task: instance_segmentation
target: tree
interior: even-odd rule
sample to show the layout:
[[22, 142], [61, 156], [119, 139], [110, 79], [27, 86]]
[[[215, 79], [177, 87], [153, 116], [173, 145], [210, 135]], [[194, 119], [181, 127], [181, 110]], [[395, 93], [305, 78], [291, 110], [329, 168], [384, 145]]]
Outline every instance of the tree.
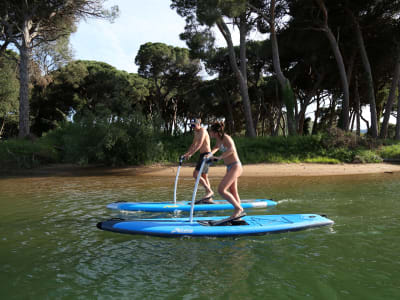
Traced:
[[50, 74], [50, 82], [47, 86], [35, 85], [32, 94], [32, 132], [39, 136], [44, 132], [56, 128], [70, 117], [76, 122], [91, 120], [95, 123], [101, 120], [107, 123], [119, 122], [124, 123], [137, 111], [141, 111], [146, 104], [146, 99], [149, 93], [147, 80], [137, 75], [121, 71], [105, 63], [93, 61], [75, 61]]
[[371, 122], [371, 126], [370, 130], [372, 137], [376, 138], [378, 135], [378, 126], [376, 104], [374, 86], [374, 82], [372, 72], [371, 64], [368, 55], [361, 26], [360, 22], [366, 15], [368, 19], [374, 10], [374, 7], [378, 5], [380, 1], [373, 0], [371, 1], [363, 1], [361, 6], [357, 1], [350, 4], [347, 0], [345, 2], [346, 7], [345, 8], [353, 23], [354, 30], [361, 57], [362, 64], [365, 74], [367, 86], [367, 94], [369, 101], [370, 106]]
[[392, 81], [390, 91], [387, 102], [386, 102], [384, 118], [381, 128], [380, 133], [380, 138], [384, 140], [387, 136], [388, 127], [393, 105], [396, 92], [400, 78], [400, 54], [398, 54], [398, 56], [396, 60], [394, 68], [394, 72]]
[[149, 80], [154, 85], [155, 103], [155, 107], [152, 111], [160, 112], [165, 124], [165, 131], [171, 133], [176, 125], [176, 117], [178, 106], [179, 94], [186, 93], [188, 90], [195, 89], [198, 79], [198, 75], [200, 68], [199, 60], [190, 58], [188, 49], [170, 46], [162, 43], [150, 43], [142, 44], [134, 61], [139, 67], [138, 74]]
[[38, 64], [41, 74], [39, 75], [44, 76], [49, 75], [53, 71], [59, 69], [64, 66], [68, 63], [72, 61], [73, 55], [72, 49], [69, 44], [69, 36], [63, 36], [54, 41], [50, 41], [43, 43], [39, 44], [37, 47], [33, 48], [32, 57], [33, 61]]
[[[400, 140], [400, 93], [398, 93], [397, 110], [396, 125], [396, 129], [395, 138], [396, 140]], [[398, 88], [400, 91], [400, 83], [398, 83]]]
[[4, 33], [1, 37], [3, 43], [2, 47], [11, 43], [18, 49], [20, 56], [19, 68], [20, 80], [19, 132], [19, 137], [25, 137], [29, 135], [30, 131], [29, 117], [30, 113], [29, 104], [29, 63], [31, 59], [32, 50], [41, 43], [46, 42], [53, 41], [63, 36], [68, 36], [71, 32], [75, 24], [82, 18], [89, 17], [108, 18], [112, 20], [118, 14], [118, 7], [114, 7], [109, 11], [103, 9], [103, 0], [78, 0], [74, 1], [64, 0], [45, 0], [41, 1], [29, 0], [24, 1], [4, 0], [0, 4], [0, 21], [1, 27]]
[[324, 0], [315, 0], [318, 6], [322, 13], [322, 22], [319, 26], [319, 30], [323, 31], [328, 39], [336, 60], [340, 75], [341, 82], [343, 94], [342, 115], [342, 129], [347, 131], [349, 126], [349, 86], [345, 66], [341, 52], [337, 41], [328, 23], [328, 11], [325, 5]]
[[[193, 46], [210, 48], [213, 40], [213, 36], [211, 32], [211, 28], [216, 26], [224, 38], [227, 44], [230, 63], [231, 68], [237, 79], [242, 98], [245, 118], [246, 122], [246, 135], [252, 137], [256, 136], [248, 91], [247, 77], [246, 70], [246, 38], [253, 25], [250, 11], [247, 9], [245, 1], [239, 0], [200, 0], [194, 1], [176, 0], [172, 0], [171, 7], [177, 10], [178, 14], [186, 19], [185, 33], [180, 36], [187, 41], [188, 46]], [[240, 53], [239, 66], [234, 47], [231, 33], [225, 19], [228, 20], [239, 29], [240, 39]], [[193, 53], [205, 53], [198, 49], [194, 49]]]
[[263, 1], [261, 2], [261, 6], [268, 10], [269, 14], [263, 12], [262, 9], [250, 4], [249, 5], [254, 11], [258, 12], [260, 16], [269, 24], [271, 44], [272, 48], [273, 66], [280, 86], [283, 99], [286, 107], [287, 115], [287, 123], [289, 135], [297, 135], [294, 110], [296, 103], [295, 97], [289, 80], [285, 76], [282, 71], [281, 67], [277, 37], [275, 21], [276, 11], [276, 0], [271, 0], [268, 7], [268, 3]]

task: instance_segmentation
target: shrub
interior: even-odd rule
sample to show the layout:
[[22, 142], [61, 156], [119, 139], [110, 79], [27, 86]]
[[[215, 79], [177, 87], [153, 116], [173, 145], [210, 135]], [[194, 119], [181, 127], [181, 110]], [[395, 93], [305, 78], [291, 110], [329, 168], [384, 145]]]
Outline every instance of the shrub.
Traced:
[[353, 163], [379, 163], [383, 161], [383, 159], [377, 154], [373, 151], [369, 150], [359, 150], [355, 156], [354, 155]]
[[3, 168], [17, 167], [22, 168], [32, 168], [43, 164], [57, 162], [58, 160], [58, 154], [54, 147], [46, 142], [39, 139], [33, 141], [29, 140], [11, 139], [10, 140], [0, 141], [0, 167]]
[[322, 135], [321, 142], [323, 146], [324, 147], [328, 149], [335, 148], [343, 148], [354, 149], [358, 147], [361, 141], [361, 138], [359, 137], [354, 133], [350, 132], [346, 132], [338, 128], [330, 128], [323, 134]]
[[82, 165], [91, 164], [102, 164], [114, 166], [123, 165], [134, 165], [157, 161], [161, 159], [164, 148], [158, 137], [158, 133], [153, 128], [151, 124], [145, 120], [142, 116], [138, 115], [122, 122], [116, 122], [112, 123], [102, 120], [83, 119], [75, 123], [66, 123], [58, 129], [48, 134], [46, 138], [53, 141], [58, 148], [63, 150], [62, 161], [66, 162], [77, 163]]
[[379, 155], [384, 158], [387, 159], [400, 159], [400, 144], [393, 144], [395, 145], [386, 146], [382, 146], [378, 151]]

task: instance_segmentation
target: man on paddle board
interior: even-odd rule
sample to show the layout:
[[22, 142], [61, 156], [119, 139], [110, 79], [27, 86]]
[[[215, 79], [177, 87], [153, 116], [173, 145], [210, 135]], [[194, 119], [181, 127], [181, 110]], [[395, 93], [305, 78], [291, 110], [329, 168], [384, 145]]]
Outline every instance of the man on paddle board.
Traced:
[[[211, 151], [210, 138], [208, 133], [206, 129], [201, 126], [201, 119], [197, 118], [191, 120], [190, 124], [194, 131], [194, 138], [192, 143], [187, 152], [183, 155], [185, 159], [189, 159], [192, 156], [199, 150], [200, 154], [197, 164], [193, 173], [193, 177], [196, 179], [200, 170], [201, 165], [203, 161], [204, 156], [208, 155]], [[206, 192], [205, 197], [197, 201], [196, 200], [196, 204], [201, 204], [214, 203], [212, 198], [214, 194], [211, 187], [208, 177], [208, 164], [206, 164], [203, 169], [200, 179], [200, 184], [205, 188]]]

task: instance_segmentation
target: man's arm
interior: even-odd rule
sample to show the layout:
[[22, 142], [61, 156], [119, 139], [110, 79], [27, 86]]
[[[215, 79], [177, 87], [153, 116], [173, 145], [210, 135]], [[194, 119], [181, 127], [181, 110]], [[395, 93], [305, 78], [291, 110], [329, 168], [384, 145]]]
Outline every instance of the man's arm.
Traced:
[[205, 136], [205, 129], [202, 129], [201, 131], [196, 134], [195, 134], [192, 145], [188, 148], [190, 149], [183, 155], [187, 158], [189, 158], [199, 150], [204, 142]]

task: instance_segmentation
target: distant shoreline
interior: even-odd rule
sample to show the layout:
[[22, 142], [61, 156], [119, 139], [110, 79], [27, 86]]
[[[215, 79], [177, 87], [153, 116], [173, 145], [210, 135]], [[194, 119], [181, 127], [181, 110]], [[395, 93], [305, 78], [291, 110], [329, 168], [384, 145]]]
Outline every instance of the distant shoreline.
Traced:
[[[300, 176], [325, 176], [348, 175], [391, 173], [400, 172], [400, 164], [383, 163], [363, 164], [327, 164], [305, 163], [264, 163], [260, 164], [245, 164], [242, 177], [277, 177]], [[119, 175], [171, 177], [176, 176], [177, 169], [177, 165], [165, 164], [156, 164], [148, 166], [143, 166], [121, 167], [115, 168], [99, 166], [95, 166], [81, 167], [76, 165], [64, 164], [56, 164], [33, 169], [23, 170], [4, 170], [0, 171], [1, 176], [29, 176], [74, 176]], [[210, 167], [209, 176], [222, 177], [226, 172], [226, 168], [222, 165]], [[180, 177], [192, 177], [194, 165], [183, 165], [180, 170]]]
[[[400, 164], [381, 163], [365, 164], [326, 164], [304, 163], [272, 163], [266, 164], [248, 164], [244, 165], [244, 169], [242, 177], [276, 177], [299, 176], [323, 176], [346, 175], [370, 174], [381, 173], [387, 173], [400, 172]], [[133, 172], [139, 175], [150, 176], [176, 176], [177, 166], [165, 166], [153, 167], [144, 167], [134, 168]], [[225, 166], [219, 165], [210, 168], [209, 175], [212, 176], [223, 176], [226, 172]], [[191, 177], [193, 172], [194, 167], [183, 166], [180, 171], [180, 176], [185, 177]], [[129, 168], [122, 169], [127, 172], [130, 172]]]

